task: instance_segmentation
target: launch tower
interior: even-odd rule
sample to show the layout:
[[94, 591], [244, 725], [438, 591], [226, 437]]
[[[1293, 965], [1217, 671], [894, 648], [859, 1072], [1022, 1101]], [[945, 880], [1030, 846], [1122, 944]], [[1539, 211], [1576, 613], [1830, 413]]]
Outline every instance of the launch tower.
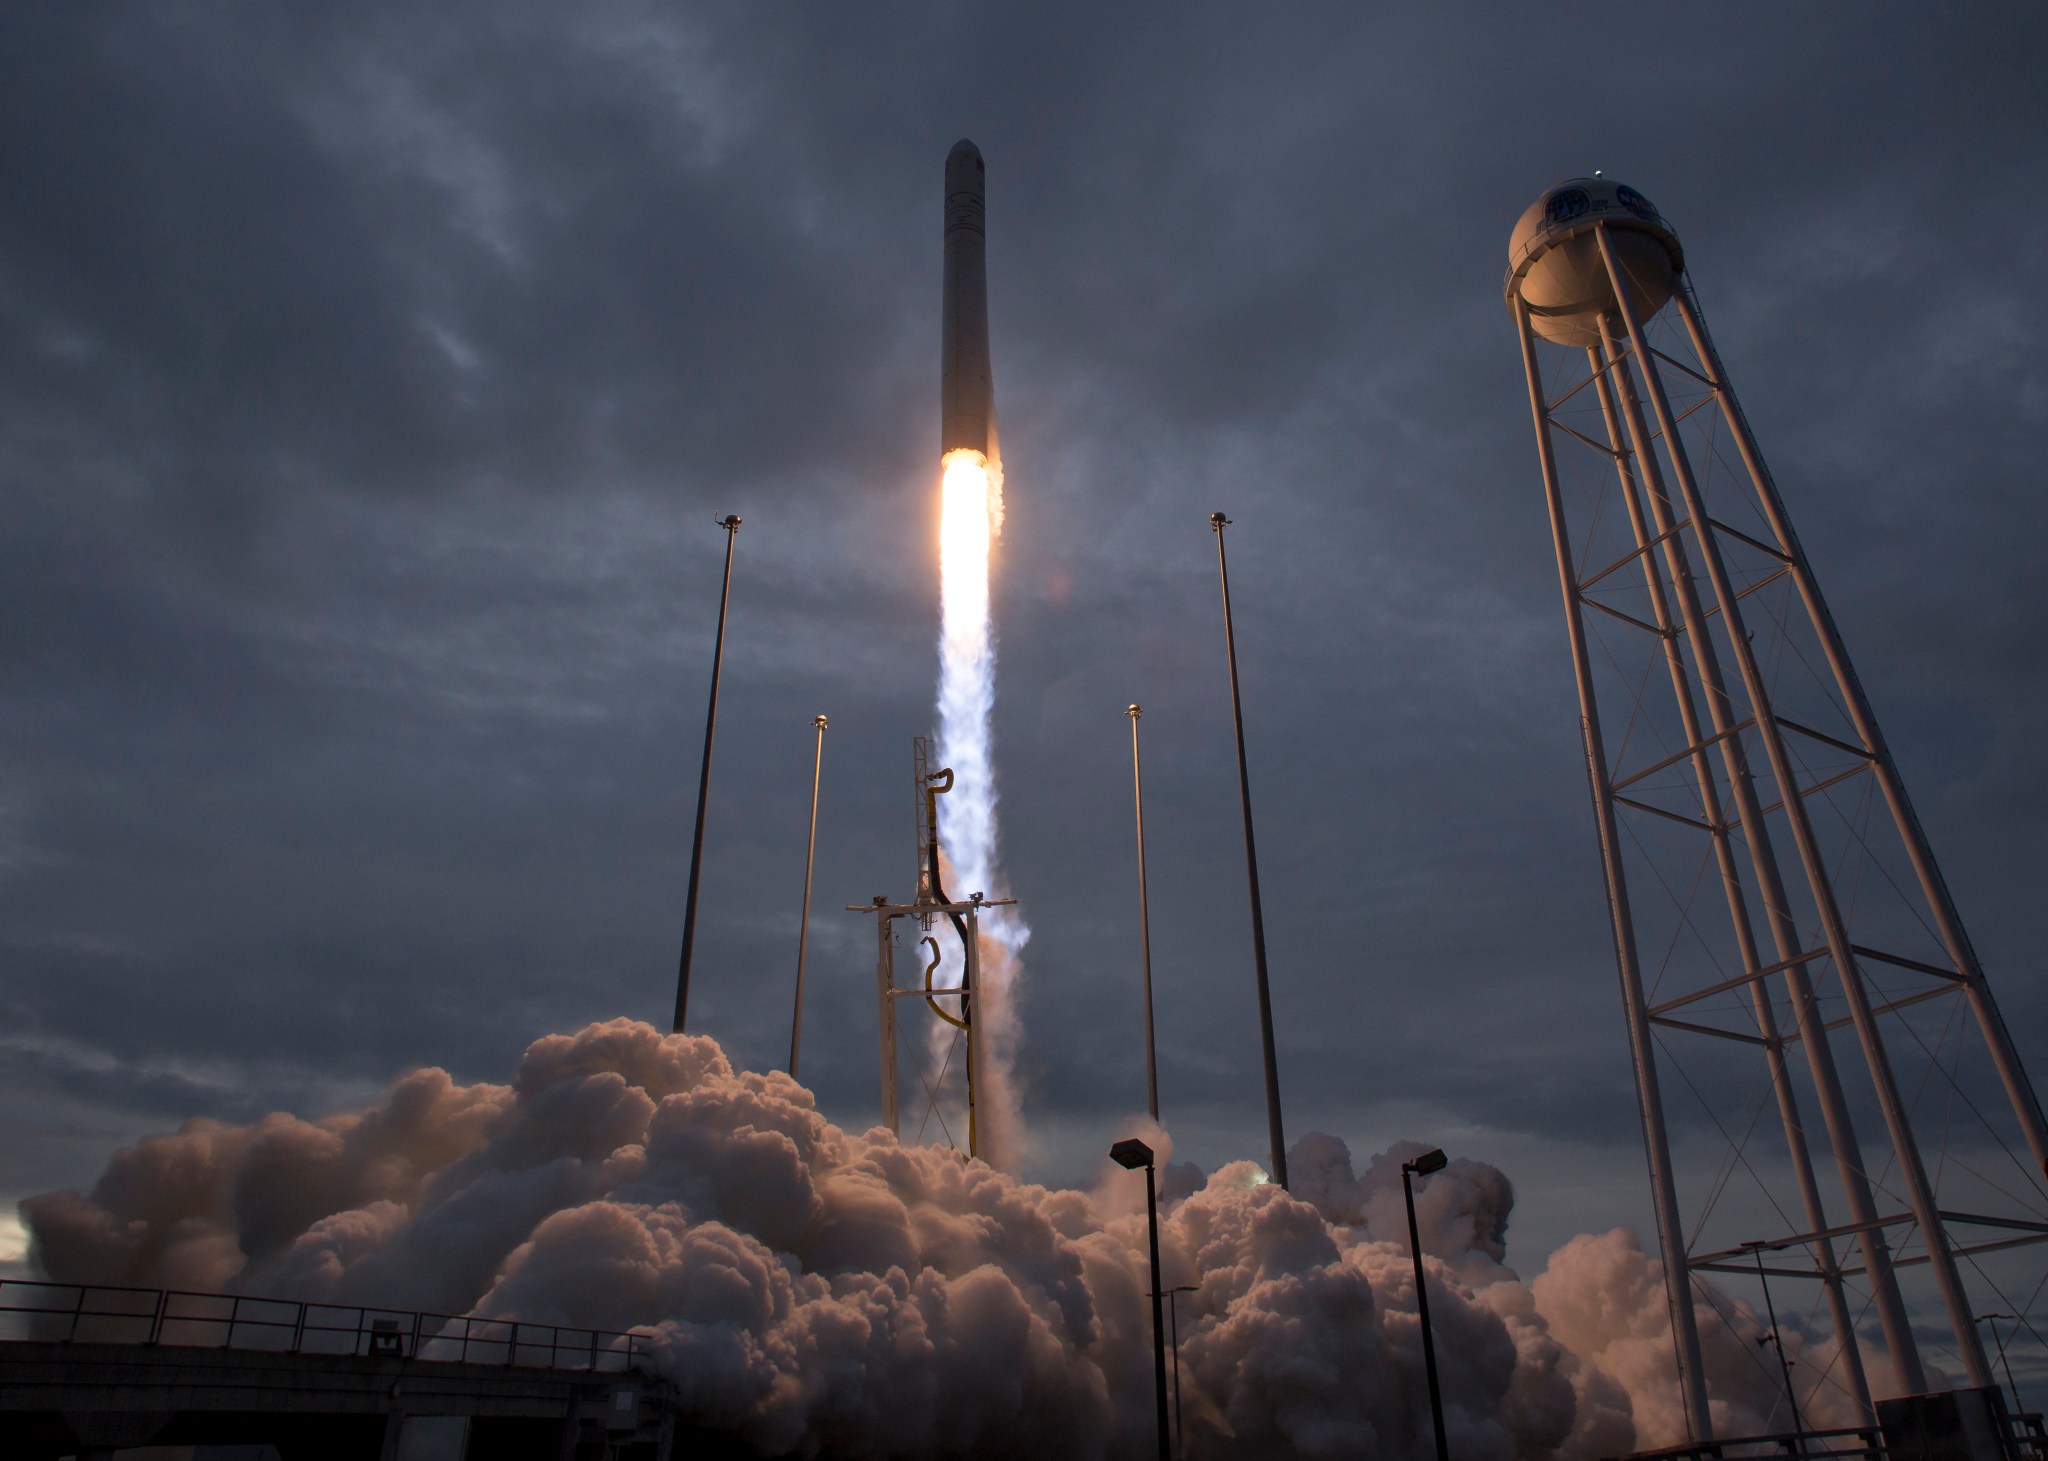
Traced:
[[[975, 996], [980, 965], [979, 920], [983, 910], [1013, 905], [1012, 899], [990, 900], [979, 890], [956, 902], [943, 887], [944, 866], [938, 836], [937, 797], [953, 789], [954, 776], [951, 768], [931, 768], [929, 739], [919, 736], [914, 743], [914, 793], [917, 815], [918, 882], [911, 903], [893, 903], [879, 894], [867, 905], [851, 905], [848, 910], [875, 915], [878, 935], [877, 984], [881, 1097], [884, 1123], [896, 1135], [902, 1134], [897, 1000], [922, 999], [934, 1016], [957, 1030], [952, 1049], [963, 1049], [966, 1155], [980, 1155], [976, 1099], [977, 1066], [982, 1065]], [[928, 954], [919, 982], [906, 987], [897, 985], [897, 921], [913, 920], [919, 929], [918, 948]], [[937, 1113], [951, 1064], [951, 1054], [936, 1072], [917, 1071], [929, 1114]], [[951, 966], [948, 983], [935, 978], [946, 964]]]
[[1810, 1296], [1809, 1327], [1832, 1333], [1795, 1382], [1801, 1401], [1774, 1414], [1792, 1432], [1818, 1407], [1887, 1422], [1930, 1392], [1995, 1429], [2001, 1404], [1975, 1318], [1987, 1308], [2019, 1313], [2038, 1288], [2048, 1227], [2048, 1127], [1855, 671], [1701, 316], [1675, 232], [1640, 192], [1597, 175], [1560, 184], [1535, 201], [1513, 231], [1505, 293], [1519, 336], [1562, 587], [1598, 835], [1663, 1255], [1679, 1380], [1693, 1443], [1715, 1441], [1701, 1331], [1726, 1317], [1699, 1277], [1723, 1289], [1769, 1273], [1778, 1306]]

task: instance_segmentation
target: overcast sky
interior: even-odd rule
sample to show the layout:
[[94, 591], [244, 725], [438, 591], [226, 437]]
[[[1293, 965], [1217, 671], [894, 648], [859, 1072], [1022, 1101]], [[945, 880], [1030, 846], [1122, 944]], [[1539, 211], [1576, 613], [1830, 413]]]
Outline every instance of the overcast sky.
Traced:
[[1500, 1164], [1523, 1192], [1509, 1260], [1532, 1269], [1562, 1236], [1644, 1217], [1644, 1181], [1561, 611], [1516, 344], [1499, 292], [1509, 227], [1546, 186], [1597, 167], [1642, 189], [1679, 229], [1705, 309], [2028, 1060], [2048, 1064], [2042, 670], [2048, 93], [2048, 26], [2031, 7], [1286, 7], [557, 6], [12, 6], [0, 32], [0, 1200], [91, 1181], [112, 1146], [189, 1117], [335, 1109], [421, 1062], [499, 1080], [533, 1036], [619, 1013], [665, 1021], [671, 1002], [726, 511], [740, 530], [691, 1022], [758, 1067], [786, 1052], [815, 713], [828, 713], [804, 1072], [835, 1119], [860, 1127], [876, 1112], [871, 923], [841, 908], [913, 888], [910, 739], [932, 728], [941, 168], [963, 134], [987, 157], [993, 345], [1009, 496], [995, 589], [1001, 652], [997, 728], [1008, 868], [1029, 922], [1024, 1063], [1040, 1178], [1075, 1178], [1143, 1096], [1127, 702], [1143, 702], [1162, 1106], [1186, 1157], [1264, 1156], [1264, 1126], [1211, 510], [1234, 517], [1230, 548], [1288, 1130], [1331, 1130], [1362, 1155], [1409, 1136]]

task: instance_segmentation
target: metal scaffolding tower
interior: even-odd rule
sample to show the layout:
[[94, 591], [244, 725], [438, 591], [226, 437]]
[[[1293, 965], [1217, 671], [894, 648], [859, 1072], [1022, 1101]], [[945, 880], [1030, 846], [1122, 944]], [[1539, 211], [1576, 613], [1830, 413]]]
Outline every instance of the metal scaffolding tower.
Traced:
[[[897, 1000], [922, 999], [934, 1016], [957, 1031], [952, 1048], [964, 1047], [962, 1082], [964, 1088], [966, 1155], [979, 1155], [976, 1079], [981, 1060], [975, 995], [980, 967], [978, 916], [987, 908], [1013, 905], [1014, 899], [989, 900], [978, 890], [959, 902], [948, 897], [943, 886], [943, 856], [937, 836], [936, 797], [952, 789], [953, 771], [930, 767], [929, 739], [919, 736], [914, 743], [914, 790], [917, 813], [918, 885], [911, 903], [893, 903], [879, 894], [868, 905], [849, 905], [849, 911], [873, 914], [877, 919], [878, 953], [876, 971], [879, 1032], [880, 1082], [884, 1124], [901, 1136], [901, 1093]], [[920, 931], [919, 945], [930, 952], [919, 983], [903, 988], [896, 980], [896, 924], [899, 919], [915, 920]], [[913, 1054], [928, 1116], [937, 1113], [951, 1068], [951, 1054], [928, 1076]], [[958, 972], [957, 980], [945, 983], [935, 978], [949, 954], [931, 930], [942, 918], [950, 926], [951, 964]]]
[[1972, 1310], [1972, 1288], [1990, 1302], [2021, 1262], [2019, 1303], [2036, 1294], [2048, 1217], [2048, 1127], [1810, 566], [1704, 325], [1675, 233], [1641, 193], [1598, 175], [1553, 187], [1526, 212], [1513, 234], [1505, 293], [1519, 333], [1562, 588], [1594, 809], [1664, 1262], [1680, 1386], [1694, 1443], [1714, 1441], [1700, 1328], [1723, 1317], [1701, 1275], [1724, 1287], [1746, 1274], [1816, 1279], [1812, 1322], [1834, 1338], [1825, 1372], [1803, 1375], [1808, 1399], [1831, 1388], [1868, 1419], [1879, 1396], [1994, 1386]]

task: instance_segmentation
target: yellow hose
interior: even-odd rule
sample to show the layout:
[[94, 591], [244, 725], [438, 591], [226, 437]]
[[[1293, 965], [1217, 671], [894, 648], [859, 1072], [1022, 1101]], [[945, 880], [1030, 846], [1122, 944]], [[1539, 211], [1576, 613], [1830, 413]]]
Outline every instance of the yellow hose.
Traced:
[[940, 964], [941, 958], [936, 940], [927, 936], [920, 941], [931, 950], [931, 958], [925, 969], [924, 987], [928, 1003], [935, 1014], [948, 1023], [963, 1030], [967, 1028], [966, 1020], [949, 1015], [937, 1002], [931, 976]]
[[[977, 1155], [977, 1119], [975, 1099], [974, 1042], [970, 1028], [973, 1012], [963, 965], [963, 983], [959, 992], [962, 1002], [961, 1018], [949, 1014], [937, 1003], [931, 977], [941, 962], [937, 941], [927, 935], [922, 941], [931, 950], [931, 958], [925, 969], [925, 991], [929, 1006], [938, 1017], [968, 1035], [965, 1067], [968, 1113], [968, 1144], [970, 1156]], [[925, 790], [927, 823], [932, 835], [928, 880], [932, 897], [943, 903], [947, 900], [940, 882], [936, 828], [936, 796], [950, 791], [954, 784], [954, 774], [950, 767], [930, 774]], [[966, 925], [956, 912], [949, 916], [962, 943], [964, 961], [971, 961]]]
[[970, 1156], [978, 1155], [978, 1127], [975, 1097], [974, 1042], [969, 1026], [972, 1012], [968, 1001], [971, 995], [963, 986], [961, 992], [964, 1018], [956, 1018], [945, 1011], [936, 1000], [931, 977], [941, 962], [937, 940], [927, 936], [920, 941], [931, 950], [931, 958], [925, 969], [925, 987], [927, 1001], [935, 1015], [967, 1034], [965, 1066], [968, 1118], [968, 1152]]

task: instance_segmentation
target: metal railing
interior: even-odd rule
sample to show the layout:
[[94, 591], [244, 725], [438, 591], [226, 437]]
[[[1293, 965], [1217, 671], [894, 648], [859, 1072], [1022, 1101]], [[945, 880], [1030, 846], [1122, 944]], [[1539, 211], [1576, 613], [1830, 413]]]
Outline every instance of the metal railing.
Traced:
[[432, 1361], [620, 1373], [637, 1367], [648, 1356], [648, 1334], [370, 1306], [346, 1305], [229, 1294], [0, 1279], [0, 1339], [175, 1346], [277, 1353], [410, 1358]]
[[2008, 1413], [2006, 1417], [2007, 1437], [2013, 1455], [2020, 1461], [2048, 1461], [2048, 1431], [2042, 1415], [2030, 1413]]
[[1804, 1456], [1810, 1458], [1827, 1458], [1831, 1461], [1886, 1461], [1881, 1433], [1872, 1427], [1761, 1435], [1702, 1444], [1688, 1444], [1657, 1451], [1634, 1453], [1628, 1461], [1735, 1461], [1739, 1458], [1758, 1458], [1778, 1456]]
[[[1626, 1461], [1758, 1461], [1778, 1457], [1805, 1457], [1812, 1461], [1889, 1461], [1881, 1432], [1871, 1427], [1775, 1434], [1677, 1446], [1655, 1451], [1633, 1453]], [[2013, 1461], [2048, 1461], [2048, 1435], [2041, 1414], [2009, 1413], [2002, 1416], [2006, 1454]]]

